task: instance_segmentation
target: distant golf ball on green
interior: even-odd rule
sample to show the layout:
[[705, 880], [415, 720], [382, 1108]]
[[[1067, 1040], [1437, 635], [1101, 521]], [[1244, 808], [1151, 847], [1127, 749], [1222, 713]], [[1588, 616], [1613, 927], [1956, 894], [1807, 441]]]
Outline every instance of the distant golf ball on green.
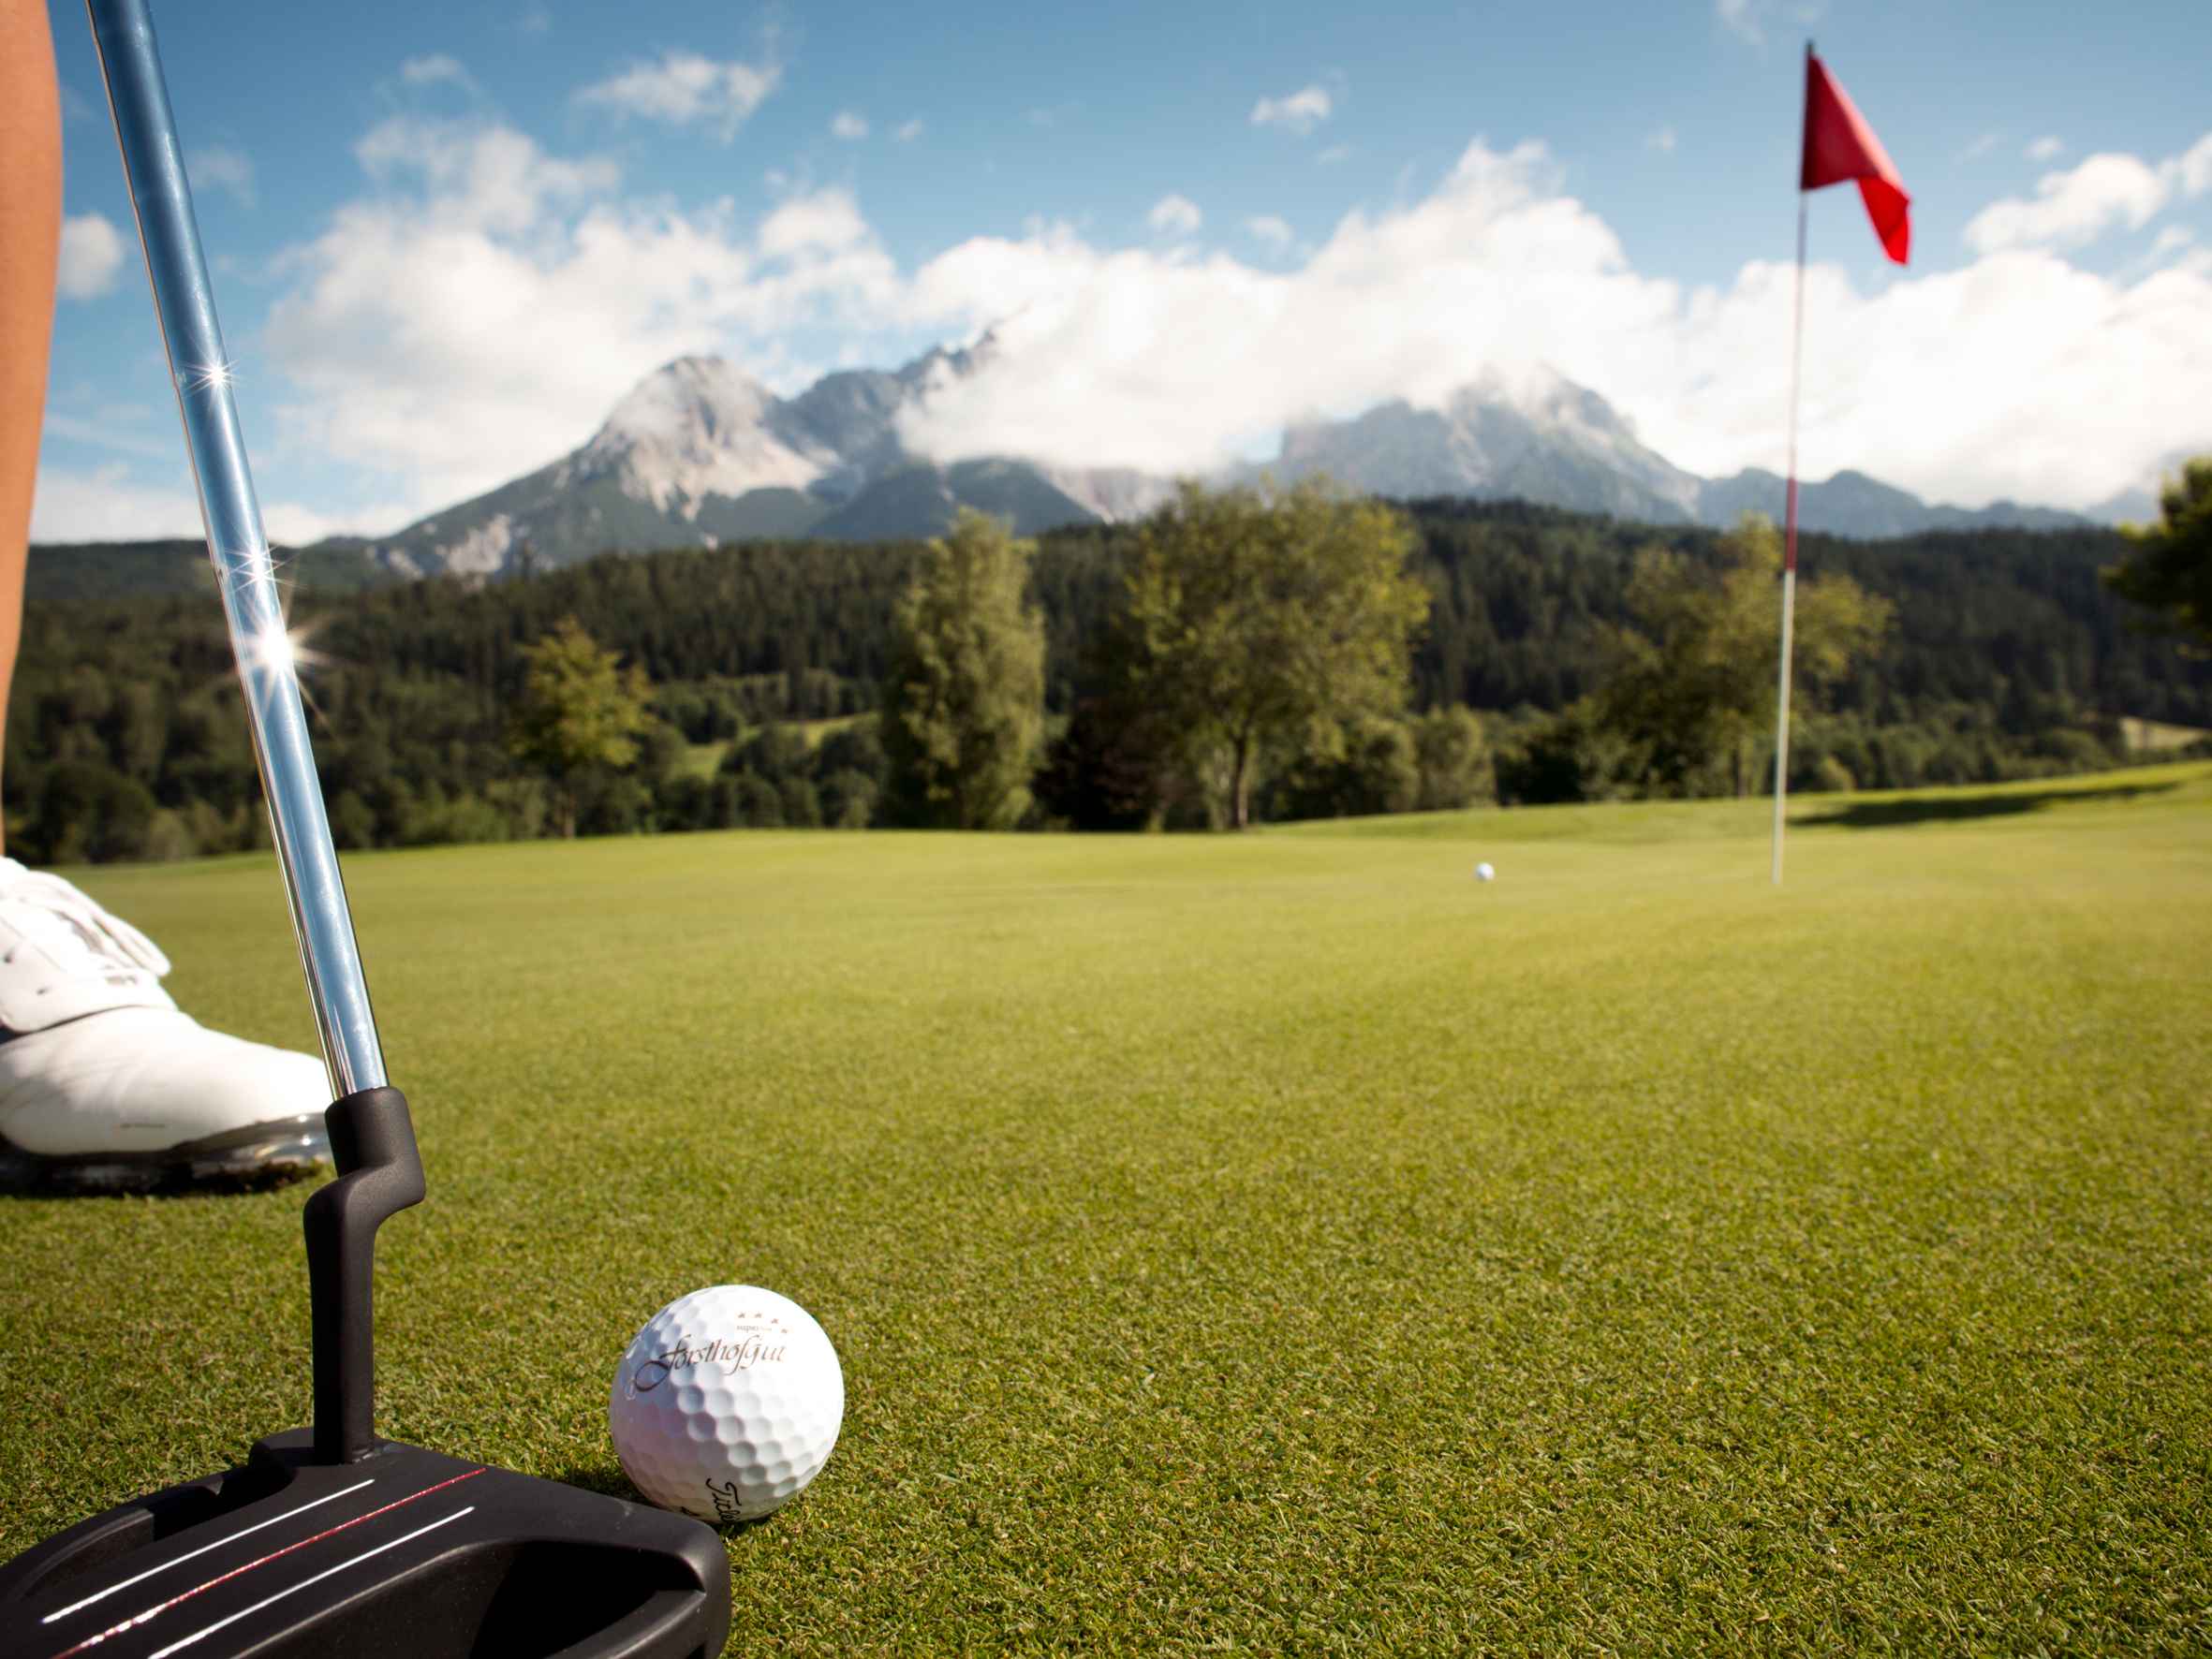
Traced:
[[1486, 861], [1477, 863], [1475, 874], [1479, 881], [1489, 882], [1495, 878], [1496, 873], [1492, 864]]

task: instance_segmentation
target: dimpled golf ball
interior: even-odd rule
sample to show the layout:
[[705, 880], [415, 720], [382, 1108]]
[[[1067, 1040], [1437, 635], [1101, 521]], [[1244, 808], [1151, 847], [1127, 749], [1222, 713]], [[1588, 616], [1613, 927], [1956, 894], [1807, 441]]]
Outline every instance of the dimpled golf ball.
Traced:
[[1496, 873], [1494, 867], [1487, 861], [1477, 863], [1475, 874], [1480, 881], [1488, 882], [1494, 879]]
[[789, 1299], [754, 1286], [722, 1285], [690, 1293], [663, 1307], [639, 1332], [617, 1367], [611, 1394], [610, 1425], [616, 1454], [632, 1483], [652, 1503], [718, 1525], [755, 1520], [774, 1511], [801, 1492], [826, 1463], [840, 1431], [844, 1403], [843, 1376], [833, 1346], [816, 1320]]

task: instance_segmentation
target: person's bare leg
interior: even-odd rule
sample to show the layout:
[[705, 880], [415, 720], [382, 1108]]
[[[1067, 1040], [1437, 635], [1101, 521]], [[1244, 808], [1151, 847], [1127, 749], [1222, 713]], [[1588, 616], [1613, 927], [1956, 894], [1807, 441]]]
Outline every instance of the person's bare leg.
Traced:
[[[27, 545], [47, 379], [62, 216], [62, 162], [58, 85], [45, 0], [0, 0], [0, 711], [4, 711], [20, 643]], [[0, 745], [5, 742], [5, 720], [0, 718]]]

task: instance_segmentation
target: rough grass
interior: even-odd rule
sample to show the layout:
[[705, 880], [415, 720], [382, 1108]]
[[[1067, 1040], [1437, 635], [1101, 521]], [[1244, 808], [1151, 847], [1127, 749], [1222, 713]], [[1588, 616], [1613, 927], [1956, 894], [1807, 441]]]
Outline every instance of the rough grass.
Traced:
[[[2212, 1642], [2212, 769], [2197, 766], [2001, 791], [1806, 800], [1781, 891], [1767, 885], [1763, 802], [1487, 813], [1210, 839], [744, 833], [363, 855], [347, 864], [394, 1076], [414, 1102], [432, 1197], [386, 1227], [380, 1258], [383, 1431], [619, 1492], [603, 1412], [612, 1363], [640, 1322], [684, 1289], [745, 1280], [796, 1296], [839, 1343], [851, 1402], [836, 1457], [802, 1501], [730, 1539], [738, 1651], [2185, 1652]], [[211, 1470], [309, 1414], [299, 1189], [243, 1198], [0, 1202], [0, 1554], [149, 1486]], [[214, 1024], [304, 1046], [312, 1035], [271, 865], [245, 858], [84, 877], [172, 951], [181, 1000]]]

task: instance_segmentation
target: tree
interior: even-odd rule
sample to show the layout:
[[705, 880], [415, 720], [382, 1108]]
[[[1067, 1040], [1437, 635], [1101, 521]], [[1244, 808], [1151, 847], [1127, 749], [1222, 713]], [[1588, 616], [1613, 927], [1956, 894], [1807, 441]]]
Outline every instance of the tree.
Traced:
[[1293, 819], [1370, 815], [1408, 812], [1418, 804], [1422, 774], [1414, 732], [1405, 720], [1364, 714], [1340, 724], [1321, 734], [1328, 741], [1324, 748], [1290, 756], [1271, 791], [1270, 815]]
[[2122, 525], [2122, 533], [2139, 551], [2102, 573], [2107, 587], [2123, 598], [2167, 613], [2170, 624], [2212, 642], [2212, 454], [2188, 461], [2178, 479], [2169, 479], [2161, 492], [2161, 522], [2153, 526]]
[[1479, 800], [1494, 801], [1496, 787], [1494, 762], [1482, 725], [1466, 707], [1454, 705], [1431, 710], [1411, 723], [1420, 777], [1416, 807], [1423, 811], [1453, 811], [1466, 809]]
[[1647, 770], [1648, 752], [1606, 720], [1595, 696], [1574, 701], [1553, 717], [1532, 720], [1508, 738], [1496, 760], [1496, 785], [1499, 800], [1509, 804], [1543, 804], [1615, 800], [1630, 797]]
[[[1666, 794], [1700, 794], [1724, 756], [1733, 795], [1747, 793], [1749, 751], [1774, 721], [1778, 668], [1778, 579], [1782, 559], [1781, 537], [1770, 521], [1749, 512], [1720, 544], [1720, 569], [1709, 571], [1662, 546], [1648, 547], [1633, 561], [1628, 600], [1643, 627], [1605, 630], [1609, 672], [1597, 702], [1600, 718], [1644, 755], [1645, 786]], [[1892, 607], [1843, 575], [1828, 575], [1799, 584], [1793, 631], [1792, 679], [1812, 702], [1871, 649], [1888, 624]]]
[[1171, 747], [1159, 717], [1124, 694], [1086, 697], [1076, 703], [1065, 730], [1048, 745], [1032, 786], [1039, 803], [1049, 815], [1079, 830], [1137, 830], [1156, 823], [1164, 809]]
[[1351, 498], [1326, 480], [1308, 478], [1287, 492], [1240, 487], [1215, 492], [1189, 479], [1143, 524], [1128, 577], [1129, 623], [1139, 646], [1133, 671], [1136, 691], [1194, 741], [1217, 742], [1228, 751], [1232, 823], [1247, 828], [1251, 764], [1266, 740], [1305, 727], [1341, 727], [1402, 709], [1408, 697], [1410, 641], [1429, 612], [1429, 591], [1405, 568], [1417, 539], [1396, 512], [1371, 498]]
[[558, 780], [561, 831], [566, 839], [575, 836], [575, 776], [589, 768], [627, 766], [638, 755], [634, 736], [648, 725], [646, 678], [639, 668], [621, 668], [616, 653], [601, 649], [572, 614], [527, 650], [524, 697], [509, 719], [509, 742], [519, 756], [553, 770]]
[[1014, 540], [1004, 523], [964, 507], [948, 536], [929, 543], [895, 609], [895, 629], [884, 681], [880, 738], [889, 764], [888, 792], [898, 818], [919, 825], [981, 830], [1010, 828], [1029, 804], [1028, 784], [1041, 728], [1044, 643], [1042, 622], [1024, 598], [1036, 543]]

